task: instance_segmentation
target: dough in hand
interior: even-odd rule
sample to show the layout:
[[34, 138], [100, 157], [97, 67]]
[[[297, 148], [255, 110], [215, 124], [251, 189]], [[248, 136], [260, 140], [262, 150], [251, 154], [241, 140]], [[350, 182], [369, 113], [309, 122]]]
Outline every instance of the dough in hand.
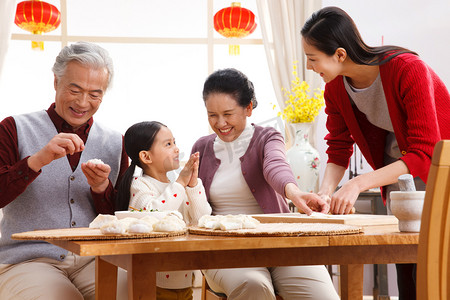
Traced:
[[104, 164], [104, 162], [100, 159], [91, 159], [86, 162], [87, 163], [97, 164], [95, 165], [99, 164]]

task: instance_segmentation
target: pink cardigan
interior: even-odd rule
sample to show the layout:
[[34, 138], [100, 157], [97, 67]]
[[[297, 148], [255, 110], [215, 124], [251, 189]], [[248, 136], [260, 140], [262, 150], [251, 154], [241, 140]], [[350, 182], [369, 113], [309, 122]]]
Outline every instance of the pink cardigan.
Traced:
[[[450, 95], [444, 84], [431, 68], [422, 61], [418, 56], [411, 54], [401, 54], [387, 63], [380, 66], [380, 74], [391, 120], [396, 138], [402, 155], [401, 159], [405, 162], [411, 174], [415, 177], [419, 176], [426, 183], [434, 147], [440, 139], [450, 139]], [[386, 131], [371, 124], [364, 115], [357, 108], [352, 106], [344, 86], [342, 75], [326, 85], [325, 92], [326, 112], [328, 116], [326, 125], [329, 133], [325, 138], [328, 145], [328, 161], [347, 168], [352, 151], [353, 142], [356, 142], [369, 164], [375, 169], [383, 167], [383, 161]]]
[[[284, 141], [280, 133], [274, 129], [269, 127], [255, 126], [255, 131], [247, 150], [241, 158], [241, 167], [243, 176], [254, 196], [264, 213], [281, 213], [290, 212], [285, 198], [285, 186], [291, 182], [296, 184], [293, 174], [286, 160], [285, 153], [285, 146]], [[200, 151], [199, 177], [203, 182], [208, 200], [209, 202], [209, 192], [214, 175], [220, 164], [220, 160], [215, 157], [213, 146], [216, 134], [212, 134], [201, 138], [193, 145], [192, 152]], [[230, 181], [230, 189], [234, 185]]]

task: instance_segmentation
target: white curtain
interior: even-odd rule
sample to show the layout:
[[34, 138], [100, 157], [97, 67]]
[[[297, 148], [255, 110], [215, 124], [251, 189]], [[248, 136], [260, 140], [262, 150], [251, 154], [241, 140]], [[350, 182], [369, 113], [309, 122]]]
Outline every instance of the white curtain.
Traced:
[[[306, 72], [306, 64], [305, 57], [302, 51], [301, 42], [301, 36], [300, 32], [303, 25], [312, 13], [322, 7], [322, 0], [257, 0], [258, 13], [264, 45], [272, 81], [276, 96], [278, 105], [281, 111], [285, 106], [285, 99], [282, 92], [282, 87], [289, 89], [291, 82], [294, 78], [292, 73], [294, 61], [297, 61], [297, 72], [300, 80], [304, 80], [309, 84], [311, 91], [321, 87], [321, 79], [311, 71]], [[286, 133], [287, 145], [291, 145], [293, 136], [289, 127]], [[315, 129], [314, 126], [310, 136], [314, 136]], [[314, 142], [312, 138], [311, 143]]]
[[1, 79], [2, 71], [8, 48], [11, 37], [11, 30], [13, 25], [16, 7], [16, 0], [0, 0], [0, 81]]

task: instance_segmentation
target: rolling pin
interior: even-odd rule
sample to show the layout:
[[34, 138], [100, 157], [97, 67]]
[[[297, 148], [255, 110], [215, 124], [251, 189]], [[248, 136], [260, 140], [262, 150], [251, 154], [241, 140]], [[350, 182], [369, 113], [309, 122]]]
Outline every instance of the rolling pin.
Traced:
[[414, 180], [412, 175], [410, 174], [403, 174], [398, 177], [398, 183], [400, 191], [416, 191]]

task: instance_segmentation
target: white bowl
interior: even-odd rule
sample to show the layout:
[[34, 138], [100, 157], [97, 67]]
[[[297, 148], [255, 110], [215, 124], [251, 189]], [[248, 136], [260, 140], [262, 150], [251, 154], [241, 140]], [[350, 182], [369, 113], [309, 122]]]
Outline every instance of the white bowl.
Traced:
[[391, 203], [391, 210], [398, 220], [399, 230], [403, 232], [420, 232], [421, 218], [423, 207], [425, 195], [425, 191], [411, 191], [407, 192], [397, 191], [393, 191], [390, 193]]
[[149, 212], [129, 211], [117, 211], [116, 210], [115, 215], [118, 219], [122, 219], [127, 217], [138, 218], [142, 218], [146, 216], [151, 216], [160, 219], [164, 218], [170, 211], [161, 212], [157, 211]]

